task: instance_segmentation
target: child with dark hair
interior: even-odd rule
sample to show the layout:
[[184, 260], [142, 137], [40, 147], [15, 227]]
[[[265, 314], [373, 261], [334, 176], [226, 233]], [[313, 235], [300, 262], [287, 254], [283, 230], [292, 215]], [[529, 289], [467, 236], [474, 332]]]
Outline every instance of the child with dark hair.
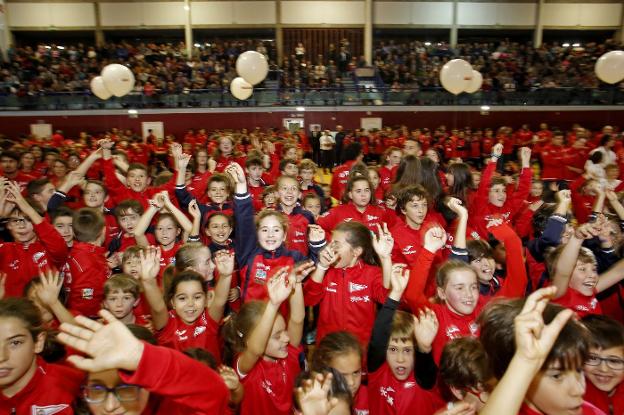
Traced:
[[480, 339], [489, 357], [493, 373], [499, 381], [480, 414], [489, 415], [508, 413], [523, 415], [554, 415], [558, 414], [599, 415], [604, 413], [583, 399], [585, 392], [585, 380], [582, 372], [583, 364], [590, 357], [589, 331], [578, 321], [571, 319], [573, 311], [547, 303], [556, 291], [556, 287], [548, 287], [535, 292], [526, 299], [509, 300], [493, 303], [486, 308], [479, 318], [481, 328]]
[[587, 382], [587, 387], [585, 397], [587, 401], [595, 405], [609, 415], [624, 414], [624, 325], [606, 316], [596, 315], [588, 315], [581, 320], [590, 332], [590, 342], [589, 357], [585, 362], [584, 371]]

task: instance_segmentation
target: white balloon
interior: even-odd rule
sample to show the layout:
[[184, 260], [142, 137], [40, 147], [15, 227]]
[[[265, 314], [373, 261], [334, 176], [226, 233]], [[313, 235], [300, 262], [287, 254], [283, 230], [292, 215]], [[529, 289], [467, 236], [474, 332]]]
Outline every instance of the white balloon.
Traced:
[[230, 85], [230, 90], [233, 96], [240, 100], [245, 100], [249, 98], [253, 93], [253, 87], [251, 84], [241, 77], [236, 77], [238, 78], [233, 79]]
[[440, 81], [443, 87], [448, 91], [456, 95], [466, 90], [471, 81], [472, 75], [472, 67], [467, 61], [460, 59], [453, 59], [445, 64], [440, 71]]
[[101, 75], [103, 79], [105, 87], [114, 95], [118, 97], [121, 97], [131, 92], [134, 87], [135, 79], [131, 70], [126, 66], [119, 64], [110, 64], [103, 68]]
[[263, 81], [267, 76], [269, 68], [266, 57], [261, 53], [254, 51], [247, 51], [239, 55], [236, 62], [236, 68], [238, 75], [246, 80], [250, 84], [255, 85]]
[[472, 77], [468, 86], [465, 90], [464, 92], [471, 93], [477, 92], [481, 87], [483, 82], [483, 78], [481, 73], [479, 71], [473, 70], [472, 71]]
[[607, 83], [614, 84], [619, 82], [624, 79], [624, 51], [612, 51], [602, 55], [597, 61], [595, 65], [595, 71], [598, 78]]
[[102, 76], [97, 76], [92, 79], [90, 83], [91, 90], [94, 95], [103, 100], [105, 100], [111, 97], [112, 93], [106, 89], [103, 80]]

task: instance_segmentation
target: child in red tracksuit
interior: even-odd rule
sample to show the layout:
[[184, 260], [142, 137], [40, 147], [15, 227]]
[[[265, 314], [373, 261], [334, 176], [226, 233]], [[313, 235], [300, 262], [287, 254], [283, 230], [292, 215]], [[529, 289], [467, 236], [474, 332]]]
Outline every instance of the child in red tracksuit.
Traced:
[[405, 216], [405, 221], [398, 219], [395, 224], [391, 229], [394, 240], [394, 245], [392, 253], [392, 259], [394, 263], [404, 263], [411, 266], [415, 263], [418, 254], [422, 248], [424, 236], [425, 232], [432, 226], [442, 226], [428, 210], [429, 193], [420, 185], [413, 185], [401, 190], [397, 204], [397, 206]]
[[479, 234], [483, 238], [487, 239], [487, 225], [490, 220], [500, 218], [507, 222], [513, 223], [516, 216], [524, 207], [524, 202], [530, 193], [531, 179], [530, 161], [531, 151], [527, 148], [522, 148], [520, 152], [520, 156], [522, 163], [522, 171], [519, 180], [518, 187], [511, 197], [508, 199], [505, 180], [493, 177], [494, 172], [498, 160], [502, 152], [502, 145], [498, 144], [494, 148], [492, 158], [487, 166], [480, 183], [473, 204], [469, 206], [471, 224]]
[[306, 306], [320, 305], [320, 314], [317, 321], [317, 340], [321, 340], [326, 334], [340, 330], [348, 330], [357, 336], [364, 347], [368, 342], [376, 313], [377, 303], [383, 303], [389, 287], [389, 280], [392, 264], [390, 257], [393, 243], [392, 237], [386, 228], [373, 238], [370, 231], [359, 222], [345, 222], [337, 226], [332, 234], [332, 243], [321, 252], [317, 268], [305, 285], [305, 298]]
[[46, 363], [43, 359], [37, 356], [44, 348], [46, 337], [43, 320], [39, 311], [33, 303], [23, 298], [9, 298], [0, 300], [0, 342], [4, 350], [0, 364], [0, 414], [27, 414], [50, 413], [44, 412], [47, 408], [55, 410], [54, 414], [65, 415], [75, 414], [72, 407], [80, 392], [80, 385], [84, 376], [81, 372], [69, 367]]
[[583, 317], [589, 314], [602, 314], [602, 309], [596, 295], [619, 283], [624, 277], [624, 261], [618, 262], [607, 271], [599, 275], [597, 269], [598, 265], [594, 252], [582, 246], [585, 239], [592, 239], [601, 231], [601, 227], [607, 224], [587, 223], [577, 228], [566, 245], [558, 247], [551, 258], [552, 262], [548, 269], [553, 270], [551, 279], [552, 283], [557, 289], [554, 298], [554, 302], [561, 305], [575, 310], [579, 317]]
[[[114, 163], [113, 165], [111, 150], [113, 142], [109, 140], [102, 140], [103, 161], [102, 162], [104, 178], [104, 182], [107, 188], [109, 196], [115, 205], [127, 199], [134, 199], [140, 202], [144, 209], [147, 209], [149, 200], [161, 191], [167, 191], [172, 197], [175, 189], [175, 180], [170, 180], [162, 186], [154, 187], [148, 187], [149, 183], [148, 179], [149, 177], [148, 171], [145, 165], [137, 163], [130, 164], [126, 175], [126, 185], [117, 178]], [[172, 151], [177, 151], [181, 152], [181, 145], [176, 144], [172, 146]]]
[[75, 315], [81, 314], [89, 317], [96, 316], [104, 297], [103, 285], [111, 274], [106, 257], [106, 249], [102, 246], [106, 236], [105, 222], [101, 213], [84, 207], [75, 213], [73, 224], [75, 239], [67, 263], [64, 285], [68, 293], [67, 308]]
[[435, 386], [437, 369], [432, 357], [432, 342], [438, 329], [438, 325], [435, 314], [431, 310], [421, 311], [417, 317], [405, 312], [397, 311], [401, 297], [408, 283], [409, 271], [405, 271], [405, 266], [401, 264], [393, 267], [391, 279], [392, 289], [376, 319], [368, 348], [369, 394], [370, 415], [382, 415], [391, 414], [404, 415], [413, 414], [432, 415], [445, 404], [439, 396], [429, 390]]
[[[289, 250], [284, 247], [288, 226], [287, 219], [283, 213], [272, 210], [263, 210], [257, 215], [255, 224], [251, 196], [247, 191], [247, 185], [243, 170], [234, 162], [226, 171], [236, 183], [236, 193], [234, 197], [235, 231], [236, 236], [235, 243], [236, 258], [239, 266], [241, 282], [241, 299], [243, 303], [250, 300], [267, 298], [266, 285], [277, 268], [285, 266], [293, 267], [295, 263], [309, 259], [298, 251]], [[326, 244], [323, 230], [311, 224], [309, 237], [310, 259], [315, 261], [318, 256], [318, 251]]]
[[190, 162], [191, 156], [187, 154], [179, 154], [177, 158], [177, 166], [178, 170], [176, 178], [175, 194], [179, 203], [182, 208], [188, 210], [191, 203], [196, 199], [197, 205], [201, 213], [202, 225], [206, 222], [210, 214], [214, 212], [223, 212], [228, 214], [232, 214], [232, 206], [229, 199], [232, 192], [231, 183], [227, 176], [219, 173], [213, 174], [208, 180], [206, 190], [206, 203], [200, 203], [196, 197], [187, 190], [185, 183], [185, 176], [188, 164]]
[[582, 321], [591, 334], [590, 339], [589, 359], [585, 360], [584, 371], [586, 382], [586, 392], [584, 396], [586, 400], [605, 412], [605, 414], [612, 415], [624, 413], [624, 325], [606, 316], [591, 315], [586, 317]]
[[232, 136], [227, 135], [218, 138], [218, 146], [215, 150], [212, 156], [216, 163], [215, 172], [224, 172], [227, 166], [233, 162], [237, 163], [241, 167], [245, 166], [246, 157], [241, 154], [236, 148], [237, 144], [238, 144]]
[[[201, 347], [211, 352], [216, 359], [220, 361], [220, 350], [218, 338], [219, 324], [222, 319], [227, 298], [234, 266], [234, 255], [221, 251], [214, 257], [219, 276], [219, 280], [214, 291], [207, 291], [205, 277], [195, 271], [189, 270], [182, 271], [175, 276], [170, 283], [166, 297], [173, 310], [169, 311], [157, 282], [160, 265], [159, 252], [152, 248], [146, 253], [141, 251], [141, 281], [151, 310], [152, 322], [159, 344], [176, 349], [181, 351], [193, 347]], [[210, 254], [207, 247], [199, 245], [199, 250], [206, 251]], [[208, 255], [208, 266], [211, 267], [210, 255]]]
[[359, 339], [355, 335], [348, 331], [335, 331], [327, 335], [319, 342], [314, 352], [310, 366], [311, 371], [315, 373], [322, 373], [326, 371], [330, 368], [340, 373], [344, 378], [351, 394], [352, 400], [351, 408], [353, 414], [364, 414], [369, 412], [368, 386], [362, 383], [362, 378], [363, 370], [362, 366], [363, 356], [363, 349]]
[[[87, 381], [83, 388], [83, 396], [92, 414], [109, 413], [140, 414], [145, 415], [179, 415], [192, 413], [204, 415], [226, 413], [229, 397], [228, 389], [218, 373], [207, 366], [177, 351], [157, 346], [141, 341], [123, 324], [103, 309], [101, 315], [107, 324], [90, 321], [83, 317], [76, 318], [79, 326], [71, 325], [63, 326], [59, 339], [90, 357], [72, 356], [67, 359], [79, 368], [89, 372]], [[87, 333], [89, 340], [85, 341], [78, 337], [76, 333]]]
[[[240, 415], [258, 414], [263, 415], [288, 415], [292, 413], [292, 399], [295, 380], [300, 371], [299, 356], [302, 350], [300, 344], [302, 336], [305, 313], [301, 280], [313, 270], [313, 264], [308, 262], [291, 271], [286, 267], [281, 267], [267, 283], [268, 301], [251, 301], [243, 305], [239, 313], [231, 319], [226, 328], [226, 349], [235, 355], [233, 365], [245, 389], [244, 396], [240, 406]], [[280, 306], [288, 299], [290, 311], [288, 325], [280, 312]]]
[[307, 235], [308, 231], [308, 226], [314, 224], [314, 218], [312, 213], [302, 208], [299, 203], [300, 194], [299, 183], [295, 177], [287, 176], [280, 176], [276, 182], [279, 199], [277, 210], [283, 212], [288, 217], [288, 228], [286, 245], [289, 249], [299, 251], [302, 255], [307, 256], [309, 252]]
[[[439, 363], [442, 351], [445, 344], [452, 339], [465, 336], [476, 336], [479, 330], [476, 319], [483, 307], [492, 297], [480, 296], [477, 274], [474, 268], [464, 262], [456, 260], [450, 260], [439, 268], [436, 275], [437, 295], [443, 302], [431, 304], [423, 293], [425, 278], [411, 278], [405, 294], [405, 301], [414, 313], [426, 306], [431, 308], [436, 315], [439, 323], [439, 329], [433, 344], [433, 353], [435, 361]], [[426, 233], [424, 248], [421, 252], [416, 263], [412, 268], [412, 275], [428, 275], [435, 253], [444, 246], [446, 234], [442, 228], [432, 228]], [[524, 292], [524, 288], [526, 284], [526, 273], [524, 281], [518, 281], [511, 277], [505, 280], [505, 284], [516, 289], [501, 289], [495, 295], [510, 295], [521, 296]], [[461, 256], [461, 249], [453, 248], [454, 257], [466, 256], [466, 252]]]
[[325, 231], [330, 232], [340, 223], [344, 221], [356, 221], [365, 225], [371, 230], [376, 230], [378, 225], [385, 223], [391, 228], [396, 220], [396, 214], [392, 211], [374, 203], [372, 195], [373, 189], [367, 176], [355, 175], [349, 179], [345, 193], [348, 202], [333, 208], [324, 214], [319, 218], [318, 223]]
[[5, 296], [21, 296], [28, 282], [46, 268], [53, 267], [60, 269], [65, 263], [68, 253], [68, 248], [64, 239], [52, 225], [41, 217], [23, 197], [18, 184], [14, 182], [9, 182], [6, 189], [6, 201], [17, 205], [10, 211], [7, 227], [15, 242], [0, 243], [0, 258], [1, 262], [0, 269], [6, 276], [5, 287]]

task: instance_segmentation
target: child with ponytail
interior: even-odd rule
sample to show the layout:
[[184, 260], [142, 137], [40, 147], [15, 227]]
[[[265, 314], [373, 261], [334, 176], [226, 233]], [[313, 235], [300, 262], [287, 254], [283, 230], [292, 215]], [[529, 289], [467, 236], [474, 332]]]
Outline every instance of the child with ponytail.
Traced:
[[[265, 415], [287, 415], [292, 413], [292, 396], [296, 378], [300, 371], [299, 358], [305, 312], [304, 307], [302, 281], [315, 267], [308, 261], [289, 272], [288, 267], [281, 267], [267, 283], [268, 301], [251, 301], [244, 304], [239, 313], [228, 322], [225, 328], [226, 351], [234, 358], [232, 363], [246, 391], [240, 406], [240, 415], [256, 414]], [[290, 310], [288, 325], [280, 312], [280, 306], [288, 299]]]

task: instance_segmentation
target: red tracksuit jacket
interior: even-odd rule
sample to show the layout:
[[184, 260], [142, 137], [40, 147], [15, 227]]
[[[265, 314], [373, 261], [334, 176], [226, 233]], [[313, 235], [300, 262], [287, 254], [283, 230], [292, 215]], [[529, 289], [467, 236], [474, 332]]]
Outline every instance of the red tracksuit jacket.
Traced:
[[333, 208], [319, 217], [318, 223], [326, 232], [330, 232], [340, 223], [344, 221], [356, 221], [363, 224], [373, 231], [377, 232], [377, 224], [381, 225], [385, 222], [390, 229], [394, 224], [397, 217], [395, 213], [381, 206], [369, 204], [366, 208], [364, 212], [360, 212], [352, 202], [337, 206]]
[[37, 357], [37, 366], [34, 376], [25, 387], [9, 399], [0, 392], [0, 414], [7, 415], [37, 415], [42, 414], [69, 415], [74, 414], [72, 404], [80, 394], [80, 386], [84, 377], [83, 372], [66, 366], [46, 363], [43, 359]]
[[67, 260], [68, 248], [64, 240], [52, 225], [46, 221], [34, 226], [34, 230], [37, 236], [36, 240], [28, 245], [15, 242], [0, 243], [0, 270], [7, 274], [6, 289], [6, 297], [18, 297], [23, 295], [24, 288], [31, 279], [38, 276], [39, 272], [50, 267], [61, 269]]
[[594, 405], [601, 410], [610, 415], [624, 414], [624, 383], [620, 383], [615, 389], [615, 390], [611, 396], [595, 387], [593, 383], [587, 379], [586, 382], [586, 391], [584, 397], [586, 401]]
[[240, 415], [292, 415], [292, 400], [295, 381], [300, 371], [299, 360], [299, 355], [302, 349], [294, 347], [290, 343], [287, 347], [288, 353], [287, 358], [270, 361], [261, 358], [248, 374], [242, 375], [238, 370], [238, 358], [235, 363], [235, 369], [245, 389], [244, 397], [240, 405]]
[[317, 343], [327, 334], [336, 331], [347, 330], [356, 335], [363, 345], [368, 345], [376, 315], [377, 303], [383, 304], [387, 295], [388, 290], [383, 287], [382, 272], [380, 267], [366, 264], [360, 260], [353, 267], [341, 269], [337, 268], [330, 268], [326, 273], [322, 283], [316, 283], [309, 277], [305, 283], [304, 290], [305, 306], [320, 304], [320, 312], [317, 325]]
[[503, 218], [507, 223], [511, 223], [524, 206], [524, 201], [528, 196], [530, 192], [531, 180], [531, 173], [530, 168], [524, 168], [521, 173], [518, 186], [515, 192], [507, 197], [505, 204], [501, 207], [497, 207], [489, 203], [488, 197], [491, 179], [496, 167], [496, 162], [490, 162], [485, 171], [473, 202], [470, 207], [470, 223], [483, 239], [487, 239], [488, 231], [486, 227], [489, 219], [498, 218]]
[[[315, 223], [312, 213], [299, 206], [295, 206], [291, 214], [286, 215], [288, 219], [289, 224], [288, 228], [286, 246], [291, 250], [295, 250], [301, 253], [302, 255], [307, 256], [309, 252], [307, 235], [308, 229], [308, 225]], [[277, 210], [282, 210], [279, 206]]]
[[103, 160], [104, 182], [108, 190], [108, 194], [115, 205], [126, 199], [134, 199], [139, 201], [145, 210], [149, 207], [148, 200], [158, 193], [166, 190], [173, 201], [175, 193], [175, 181], [173, 178], [163, 185], [156, 187], [148, 187], [141, 193], [133, 191], [120, 182], [115, 174], [115, 169], [112, 160]]
[[331, 183], [331, 191], [330, 193], [332, 197], [340, 201], [345, 191], [348, 180], [349, 173], [355, 162], [353, 159], [352, 161], [348, 161], [341, 165], [337, 166], [334, 170]]
[[188, 414], [201, 415], [226, 414], [228, 409], [229, 392], [221, 377], [213, 370], [206, 365], [172, 349], [155, 346], [145, 343], [144, 350], [137, 370], [131, 373], [119, 371], [120, 378], [126, 383], [138, 385], [150, 391], [150, 408], [142, 413], [144, 415], [184, 415]]
[[371, 415], [389, 415], [432, 414], [445, 405], [440, 397], [433, 392], [421, 388], [416, 381], [413, 369], [407, 379], [403, 381], [398, 380], [393, 374], [387, 362], [384, 362], [382, 366], [377, 370], [369, 374], [369, 380], [368, 389], [370, 412]]
[[319, 250], [327, 243], [323, 241], [315, 244], [309, 243], [309, 258], [295, 250], [288, 250], [283, 246], [272, 252], [264, 250], [259, 246], [255, 229], [253, 208], [251, 195], [247, 193], [234, 195], [234, 213], [237, 226], [235, 228], [235, 248], [236, 258], [241, 279], [241, 299], [243, 303], [250, 300], [262, 300], [268, 298], [266, 284], [274, 272], [279, 268], [285, 266], [290, 266], [307, 259], [312, 259], [316, 264]]
[[89, 243], [75, 241], [73, 245], [68, 260], [67, 264], [64, 284], [68, 293], [67, 307], [74, 315], [97, 316], [99, 310], [104, 297], [103, 285], [110, 276], [111, 272], [106, 261], [106, 248]]

